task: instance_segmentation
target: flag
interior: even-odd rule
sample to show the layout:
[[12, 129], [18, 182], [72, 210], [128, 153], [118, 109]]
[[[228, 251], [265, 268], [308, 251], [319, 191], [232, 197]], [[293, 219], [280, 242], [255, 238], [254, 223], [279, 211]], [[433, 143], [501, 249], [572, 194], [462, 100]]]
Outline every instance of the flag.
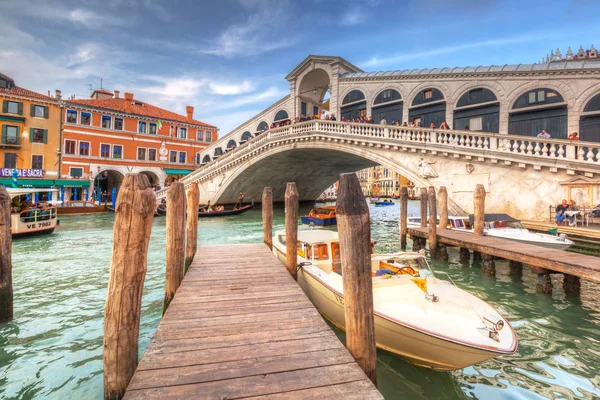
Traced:
[[160, 132], [160, 131], [162, 127], [162, 122], [159, 118], [157, 122], [158, 131]]
[[553, 228], [548, 229], [548, 233], [556, 235], [558, 234], [558, 229], [557, 227], [553, 227]]

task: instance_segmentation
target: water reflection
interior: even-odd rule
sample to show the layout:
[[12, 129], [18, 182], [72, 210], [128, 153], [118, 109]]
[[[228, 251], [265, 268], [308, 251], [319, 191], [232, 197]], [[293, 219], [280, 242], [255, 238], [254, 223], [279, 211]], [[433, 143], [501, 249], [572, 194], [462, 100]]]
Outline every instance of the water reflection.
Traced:
[[[15, 241], [13, 251], [13, 273], [15, 296], [15, 321], [0, 325], [0, 398], [69, 398], [102, 399], [102, 354], [103, 312], [112, 246], [112, 214], [79, 217], [62, 217], [59, 231], [52, 235]], [[448, 273], [456, 284], [494, 305], [510, 320], [519, 337], [519, 347], [516, 354], [495, 359], [455, 372], [435, 372], [410, 365], [391, 353], [378, 351], [379, 388], [387, 399], [535, 398], [600, 398], [600, 324], [599, 285], [582, 282], [581, 297], [565, 296], [560, 276], [553, 276], [554, 291], [552, 296], [535, 294], [535, 275], [524, 268], [523, 277], [509, 276], [507, 262], [496, 262], [497, 276], [493, 278], [483, 276], [477, 263], [460, 261], [457, 250], [450, 249], [448, 263], [433, 262], [434, 269]], [[140, 356], [146, 348], [161, 316], [164, 286], [165, 234], [165, 218], [157, 218], [153, 226], [143, 300], [140, 333]], [[199, 220], [199, 245], [213, 244], [261, 242], [262, 238], [260, 210], [255, 209], [236, 217]], [[373, 239], [377, 241], [377, 251], [399, 250], [399, 206], [371, 208]], [[284, 229], [283, 209], [275, 209], [274, 229]], [[418, 203], [409, 201], [409, 214], [418, 215]], [[309, 212], [304, 207], [300, 214]]]

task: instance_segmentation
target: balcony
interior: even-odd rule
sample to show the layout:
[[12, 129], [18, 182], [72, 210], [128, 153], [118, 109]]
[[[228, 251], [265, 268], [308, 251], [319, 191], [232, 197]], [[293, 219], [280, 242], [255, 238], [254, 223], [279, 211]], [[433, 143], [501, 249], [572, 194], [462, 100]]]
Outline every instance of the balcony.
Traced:
[[4, 133], [1, 137], [0, 146], [4, 147], [8, 147], [19, 148], [21, 145], [21, 139], [19, 135], [16, 135]]

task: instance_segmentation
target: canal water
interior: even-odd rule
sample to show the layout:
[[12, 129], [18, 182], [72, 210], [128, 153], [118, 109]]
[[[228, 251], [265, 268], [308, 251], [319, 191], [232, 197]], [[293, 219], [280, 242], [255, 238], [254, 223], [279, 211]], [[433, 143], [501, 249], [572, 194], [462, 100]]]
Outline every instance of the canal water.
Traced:
[[[15, 318], [13, 322], [0, 325], [0, 399], [101, 399], [103, 392], [102, 361], [103, 313], [111, 255], [113, 214], [98, 215], [62, 217], [59, 231], [49, 236], [17, 240], [13, 244], [13, 275], [15, 298]], [[434, 262], [434, 268], [448, 273], [458, 286], [475, 294], [500, 310], [513, 325], [519, 338], [519, 348], [515, 354], [494, 359], [455, 372], [436, 372], [413, 366], [391, 353], [378, 350], [378, 370], [379, 388], [387, 399], [592, 399], [600, 396], [600, 286], [582, 281], [581, 297], [570, 297], [563, 294], [560, 277], [553, 277], [555, 289], [552, 296], [535, 294], [535, 276], [525, 269], [523, 278], [509, 277], [506, 262], [497, 262], [497, 277], [483, 277], [479, 265], [459, 261], [458, 252], [451, 248], [449, 263]], [[165, 218], [156, 218], [153, 227], [144, 292], [140, 336], [140, 358], [160, 320], [163, 301], [165, 249]], [[199, 245], [262, 242], [261, 210], [252, 210], [240, 216], [199, 221]], [[398, 220], [400, 207], [396, 204], [389, 207], [371, 208], [372, 232], [378, 251], [399, 250]], [[283, 229], [283, 209], [275, 210], [275, 229]], [[409, 215], [418, 213], [418, 204], [409, 202]]]

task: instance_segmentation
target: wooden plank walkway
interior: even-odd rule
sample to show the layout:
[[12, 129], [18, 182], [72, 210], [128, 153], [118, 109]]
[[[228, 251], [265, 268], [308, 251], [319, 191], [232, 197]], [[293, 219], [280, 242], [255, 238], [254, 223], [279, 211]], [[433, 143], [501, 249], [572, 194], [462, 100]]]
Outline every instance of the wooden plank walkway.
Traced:
[[[596, 257], [542, 247], [489, 236], [477, 237], [469, 233], [446, 229], [437, 231], [437, 242], [458, 247], [463, 247], [483, 253], [507, 259], [521, 262], [532, 266], [572, 275], [595, 282], [600, 282], [600, 258]], [[424, 238], [428, 238], [428, 228], [408, 228], [408, 235]]]
[[171, 399], [175, 398], [222, 399], [257, 398], [266, 399], [318, 399], [327, 398], [362, 399], [384, 399], [317, 311], [283, 265], [264, 244], [201, 247], [161, 322], [127, 389], [125, 399]]

